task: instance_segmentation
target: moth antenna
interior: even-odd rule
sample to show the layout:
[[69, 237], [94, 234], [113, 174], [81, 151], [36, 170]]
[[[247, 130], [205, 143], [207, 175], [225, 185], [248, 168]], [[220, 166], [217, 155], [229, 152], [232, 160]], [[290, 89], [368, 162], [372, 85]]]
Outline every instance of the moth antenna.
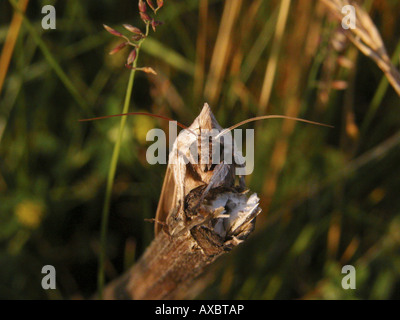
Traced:
[[167, 117], [165, 116], [149, 113], [141, 112], [128, 112], [130, 113], [126, 113], [111, 115], [103, 116], [92, 118], [84, 119], [80, 119], [77, 121], [81, 122], [85, 122], [98, 120], [110, 118], [115, 117], [125, 116], [132, 115], [141, 115], [148, 116], [156, 118], [158, 118], [169, 121], [176, 121], [177, 125], [183, 129], [187, 130], [193, 134], [197, 136], [197, 135], [186, 126], [175, 120]]
[[335, 127], [330, 125], [329, 125], [309, 120], [293, 117], [281, 115], [268, 115], [264, 116], [260, 116], [244, 120], [232, 126], [221, 131], [215, 138], [216, 139], [228, 132], [242, 125], [252, 122], [260, 120], [271, 119], [277, 119], [277, 118], [293, 120], [307, 123], [322, 126], [333, 128]]

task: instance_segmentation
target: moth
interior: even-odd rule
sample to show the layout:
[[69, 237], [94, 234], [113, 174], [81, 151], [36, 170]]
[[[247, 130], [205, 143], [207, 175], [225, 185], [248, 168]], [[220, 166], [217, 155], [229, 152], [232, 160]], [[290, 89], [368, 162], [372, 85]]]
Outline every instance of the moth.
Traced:
[[[222, 144], [217, 138], [225, 135], [235, 128], [249, 122], [269, 118], [285, 118], [325, 126], [330, 126], [312, 121], [286, 116], [272, 115], [253, 118], [245, 120], [227, 129], [222, 129], [206, 102], [199, 115], [187, 129], [180, 132], [174, 143], [169, 158], [169, 162], [164, 180], [155, 218], [155, 236], [163, 230], [173, 236], [178, 236], [188, 231], [196, 225], [204, 224], [206, 220], [214, 219], [213, 227], [215, 231], [225, 218], [224, 229], [228, 229], [237, 224], [238, 231], [241, 223], [243, 228], [251, 221], [255, 222], [254, 217], [262, 210], [258, 210], [258, 197], [254, 194], [244, 199], [239, 194], [246, 192], [244, 176], [240, 175], [236, 178], [235, 172], [237, 167], [243, 166], [245, 159], [239, 150], [233, 145], [228, 150], [224, 150], [229, 144]], [[220, 144], [219, 153], [226, 155], [226, 151], [231, 152], [231, 162], [227, 162], [225, 158], [221, 159], [218, 163], [210, 163], [212, 156], [212, 148], [208, 148], [204, 158], [202, 150], [198, 151], [203, 155], [197, 159], [204, 160], [197, 163], [191, 153], [190, 147], [197, 141], [197, 146], [202, 146], [213, 143]], [[197, 213], [196, 218], [188, 219], [186, 212], [185, 199], [194, 192], [201, 189], [201, 193], [195, 197], [197, 202], [191, 212]], [[213, 200], [217, 199], [212, 206], [208, 206], [208, 210], [204, 210], [203, 202], [211, 193], [215, 194], [210, 196]], [[222, 200], [224, 194], [233, 189], [236, 191], [226, 201]], [[215, 137], [205, 134], [211, 130], [218, 133]], [[218, 190], [222, 193], [219, 198], [214, 190]], [[239, 210], [240, 214], [234, 214], [235, 210]], [[220, 234], [226, 234], [223, 230]], [[214, 205], [218, 202], [219, 206]]]
[[[224, 129], [220, 126], [207, 103], [205, 103], [199, 115], [188, 128], [177, 123], [186, 130], [181, 131], [173, 143], [155, 217], [155, 236], [163, 231], [172, 236], [178, 237], [185, 234], [197, 226], [207, 226], [223, 238], [227, 237], [235, 240], [236, 235], [246, 236], [251, 231], [254, 224], [254, 218], [260, 213], [259, 200], [256, 194], [248, 194], [245, 183], [244, 176], [236, 173], [238, 167], [244, 167], [245, 159], [239, 150], [235, 148], [234, 141], [228, 139], [228, 143], [225, 143], [229, 132], [235, 128], [249, 122], [265, 119], [276, 118], [284, 118], [328, 127], [332, 126], [298, 118], [279, 115], [270, 115], [247, 119], [228, 128]], [[87, 121], [127, 115], [143, 115], [157, 117], [169, 121], [173, 120], [163, 116], [138, 112], [128, 113], [81, 120], [79, 121]], [[216, 154], [217, 161], [213, 161]], [[230, 161], [226, 161], [228, 157]]]
[[[208, 104], [205, 103], [199, 115], [187, 129], [180, 132], [173, 145], [172, 150], [169, 156], [169, 163], [166, 172], [156, 213], [155, 222], [155, 236], [163, 229], [168, 233], [172, 235], [178, 235], [193, 226], [197, 223], [188, 224], [187, 220], [184, 213], [184, 201], [186, 196], [193, 190], [201, 186], [204, 186], [202, 193], [199, 197], [198, 209], [200, 209], [201, 203], [211, 190], [221, 187], [233, 187], [236, 179], [235, 174], [235, 168], [244, 162], [243, 156], [238, 152], [233, 152], [231, 164], [222, 159], [219, 163], [212, 163], [213, 143], [219, 143], [216, 139], [205, 134], [213, 130], [220, 133], [224, 130], [216, 120]], [[190, 147], [194, 145], [198, 147], [197, 154], [201, 156], [194, 160]], [[244, 190], [245, 185], [243, 176], [239, 176], [239, 189]], [[210, 145], [204, 158], [202, 147], [208, 143]], [[226, 152], [221, 144], [219, 150], [221, 156]], [[165, 226], [172, 227], [172, 230], [165, 229]], [[198, 223], [203, 220], [199, 219]]]

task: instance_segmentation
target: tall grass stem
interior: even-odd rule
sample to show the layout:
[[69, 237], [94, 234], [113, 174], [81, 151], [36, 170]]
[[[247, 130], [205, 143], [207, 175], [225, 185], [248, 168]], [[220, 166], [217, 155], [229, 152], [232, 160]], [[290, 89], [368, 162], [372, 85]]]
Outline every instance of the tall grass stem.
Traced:
[[[115, 177], [116, 169], [120, 152], [123, 134], [126, 122], [127, 116], [122, 116], [120, 122], [119, 130], [117, 139], [115, 143], [112, 156], [107, 179], [106, 191], [103, 208], [101, 222], [100, 247], [98, 274], [98, 287], [99, 299], [103, 299], [103, 291], [105, 279], [105, 273], [104, 275], [105, 268], [107, 240], [107, 233], [111, 200], [112, 190]], [[137, 63], [139, 57], [141, 44], [143, 43], [144, 39], [138, 43], [136, 50], [137, 54], [133, 63], [133, 67], [130, 73], [129, 79], [126, 91], [124, 104], [122, 113], [128, 113], [136, 71]], [[149, 22], [146, 25], [146, 38], [149, 32]]]

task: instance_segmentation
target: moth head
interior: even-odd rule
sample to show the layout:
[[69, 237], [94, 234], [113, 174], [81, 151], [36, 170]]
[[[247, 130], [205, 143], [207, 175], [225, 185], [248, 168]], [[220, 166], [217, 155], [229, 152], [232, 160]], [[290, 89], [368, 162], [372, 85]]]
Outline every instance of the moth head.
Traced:
[[[214, 170], [216, 165], [223, 161], [224, 150], [224, 146], [221, 139], [214, 139], [223, 129], [216, 119], [208, 103], [205, 103], [198, 117], [194, 120], [193, 124], [188, 128], [196, 134], [197, 134], [197, 139], [196, 143], [198, 148], [197, 153], [198, 158], [197, 159], [198, 166], [196, 165], [192, 167], [199, 176]], [[213, 159], [218, 159], [216, 163]]]
[[214, 115], [211, 110], [210, 106], [206, 103], [205, 103], [199, 115], [196, 119], [198, 124], [198, 128], [201, 130], [212, 130], [214, 129], [220, 131], [222, 130], [222, 128], [216, 119]]

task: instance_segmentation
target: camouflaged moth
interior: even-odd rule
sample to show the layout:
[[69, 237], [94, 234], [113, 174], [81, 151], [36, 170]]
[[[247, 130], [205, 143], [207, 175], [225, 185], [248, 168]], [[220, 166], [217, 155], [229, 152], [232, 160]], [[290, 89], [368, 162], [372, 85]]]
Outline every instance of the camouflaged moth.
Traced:
[[[221, 187], [231, 188], [235, 186], [235, 168], [244, 164], [244, 157], [229, 143], [223, 143], [215, 138], [215, 133], [221, 133], [223, 129], [216, 120], [208, 104], [206, 102], [199, 115], [187, 129], [180, 132], [174, 143], [169, 156], [169, 163], [167, 168], [155, 218], [155, 232], [156, 236], [162, 229], [172, 235], [178, 235], [203, 221], [202, 216], [195, 222], [190, 223], [185, 214], [184, 205], [185, 197], [193, 190], [204, 185], [202, 193], [198, 198], [198, 204], [195, 209], [201, 209], [202, 202], [211, 190]], [[238, 189], [245, 190], [244, 176], [238, 176], [239, 184]], [[221, 160], [215, 163], [213, 151], [218, 151]], [[226, 156], [227, 152], [232, 153], [229, 162]], [[209, 146], [204, 155], [204, 146]], [[199, 149], [193, 151], [193, 146]]]
[[[331, 126], [312, 121], [287, 116], [277, 115], [260, 116], [242, 121], [229, 128], [224, 129], [220, 126], [207, 103], [205, 103], [199, 115], [189, 127], [176, 123], [183, 129], [174, 141], [169, 157], [168, 164], [155, 217], [155, 236], [163, 231], [172, 236], [181, 236], [186, 234], [195, 227], [200, 226], [219, 236], [223, 241], [240, 241], [252, 231], [254, 224], [254, 218], [262, 211], [259, 207], [259, 200], [256, 194], [250, 194], [246, 188], [244, 178], [245, 159], [236, 146], [230, 134], [231, 130], [248, 122], [265, 119], [276, 118], [288, 119], [330, 127]], [[164, 119], [169, 121], [173, 120], [163, 116], [140, 112], [128, 113], [81, 120], [86, 121], [126, 115], [145, 115]]]

